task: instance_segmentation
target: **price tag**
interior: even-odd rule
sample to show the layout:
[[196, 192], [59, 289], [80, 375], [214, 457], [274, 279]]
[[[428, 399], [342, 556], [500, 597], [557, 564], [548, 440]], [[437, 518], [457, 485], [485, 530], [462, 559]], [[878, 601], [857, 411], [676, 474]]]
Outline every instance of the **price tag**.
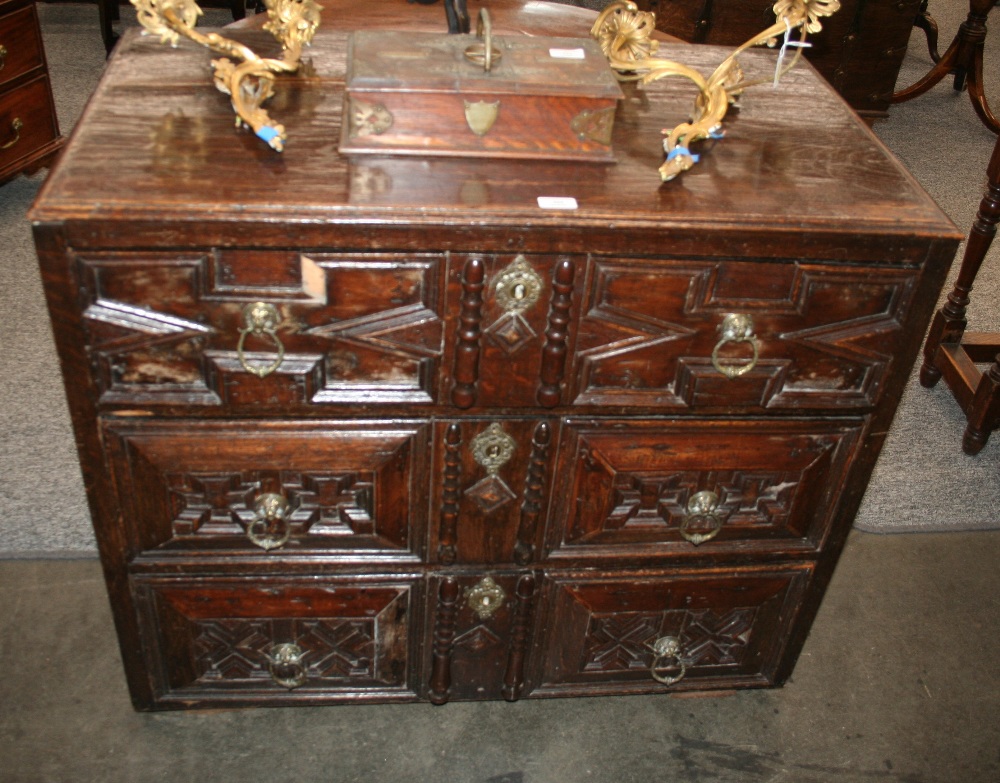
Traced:
[[560, 48], [550, 48], [549, 51], [550, 57], [557, 59], [578, 60], [584, 60], [586, 56], [585, 54], [585, 50], [581, 48], [566, 49]]
[[537, 202], [538, 206], [543, 209], [555, 209], [574, 210], [578, 208], [578, 204], [575, 198], [571, 197], [538, 197]]

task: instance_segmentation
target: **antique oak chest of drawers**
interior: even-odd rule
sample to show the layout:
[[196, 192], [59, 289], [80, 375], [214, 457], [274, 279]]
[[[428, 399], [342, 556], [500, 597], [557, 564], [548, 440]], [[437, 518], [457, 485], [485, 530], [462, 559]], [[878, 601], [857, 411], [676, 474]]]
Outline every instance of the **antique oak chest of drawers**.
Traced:
[[[789, 677], [833, 571], [961, 235], [843, 102], [808, 66], [745, 98], [722, 140], [683, 178], [660, 185], [660, 130], [685, 118], [692, 95], [669, 79], [642, 90], [628, 84], [614, 124], [614, 163], [584, 163], [339, 155], [346, 34], [320, 31], [311, 51], [315, 75], [281, 81], [268, 110], [289, 129], [283, 154], [233, 127], [227, 99], [211, 87], [208, 51], [126, 36], [30, 214], [129, 687], [140, 709], [626, 694], [778, 685]], [[724, 52], [683, 44], [670, 54], [707, 71]], [[747, 67], [773, 67], [772, 52], [748, 54]], [[538, 197], [556, 197], [561, 209], [540, 208]]]

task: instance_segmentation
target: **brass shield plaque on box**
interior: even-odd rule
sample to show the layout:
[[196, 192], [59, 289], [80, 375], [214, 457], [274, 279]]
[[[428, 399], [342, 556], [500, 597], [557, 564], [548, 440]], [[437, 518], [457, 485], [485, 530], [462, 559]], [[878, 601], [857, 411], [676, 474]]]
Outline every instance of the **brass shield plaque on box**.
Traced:
[[458, 155], [462, 156], [613, 161], [612, 134], [615, 110], [622, 93], [598, 45], [589, 39], [518, 36], [492, 37], [493, 61], [489, 72], [465, 55], [478, 39], [474, 36], [400, 32], [359, 31], [352, 34], [349, 46], [343, 129], [339, 149], [344, 154]]

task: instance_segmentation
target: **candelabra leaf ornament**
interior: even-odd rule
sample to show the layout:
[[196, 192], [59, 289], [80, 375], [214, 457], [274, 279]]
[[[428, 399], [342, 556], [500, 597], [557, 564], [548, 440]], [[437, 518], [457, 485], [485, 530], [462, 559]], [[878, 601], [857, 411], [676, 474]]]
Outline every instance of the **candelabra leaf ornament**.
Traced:
[[[840, 0], [777, 0], [773, 7], [777, 22], [737, 48], [707, 78], [694, 69], [674, 61], [657, 57], [658, 42], [651, 38], [655, 28], [655, 14], [639, 11], [632, 0], [615, 0], [599, 14], [590, 32], [599, 43], [618, 79], [646, 84], [670, 76], [686, 78], [695, 84], [699, 90], [690, 120], [663, 132], [666, 137], [663, 143], [666, 159], [659, 169], [662, 182], [671, 180], [697, 163], [700, 157], [690, 150], [694, 142], [723, 136], [722, 122], [729, 108], [747, 88], [764, 83], [775, 83], [797, 64], [807, 43], [807, 33], [818, 33], [823, 28], [819, 18], [830, 16], [840, 8]], [[749, 48], [761, 45], [776, 46], [780, 36], [784, 38], [773, 78], [748, 81], [736, 59]], [[787, 48], [794, 48], [794, 55], [785, 63]], [[792, 40], [792, 32], [798, 30], [798, 40]]]
[[161, 42], [176, 46], [182, 36], [226, 56], [212, 61], [215, 87], [230, 97], [236, 116], [236, 127], [246, 126], [276, 151], [282, 151], [286, 140], [285, 127], [270, 118], [262, 104], [274, 94], [275, 74], [295, 72], [299, 67], [303, 49], [309, 45], [319, 24], [321, 7], [312, 0], [265, 0], [268, 20], [262, 27], [282, 44], [281, 58], [263, 58], [245, 45], [213, 32], [203, 33], [195, 29], [195, 24], [203, 12], [193, 0], [131, 0], [137, 11], [137, 18], [145, 34], [158, 36]]

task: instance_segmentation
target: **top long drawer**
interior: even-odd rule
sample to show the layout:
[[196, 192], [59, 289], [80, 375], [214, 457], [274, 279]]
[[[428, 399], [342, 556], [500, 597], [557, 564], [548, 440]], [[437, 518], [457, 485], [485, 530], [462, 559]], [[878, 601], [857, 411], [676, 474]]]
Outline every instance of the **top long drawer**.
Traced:
[[672, 259], [603, 258], [555, 254], [345, 253], [269, 250], [210, 250], [182, 254], [108, 252], [73, 255], [91, 371], [101, 404], [300, 408], [330, 405], [418, 405], [469, 408], [641, 408], [705, 413], [798, 410], [857, 411], [874, 406], [904, 342], [920, 269], [914, 266], [869, 267], [808, 260]]

